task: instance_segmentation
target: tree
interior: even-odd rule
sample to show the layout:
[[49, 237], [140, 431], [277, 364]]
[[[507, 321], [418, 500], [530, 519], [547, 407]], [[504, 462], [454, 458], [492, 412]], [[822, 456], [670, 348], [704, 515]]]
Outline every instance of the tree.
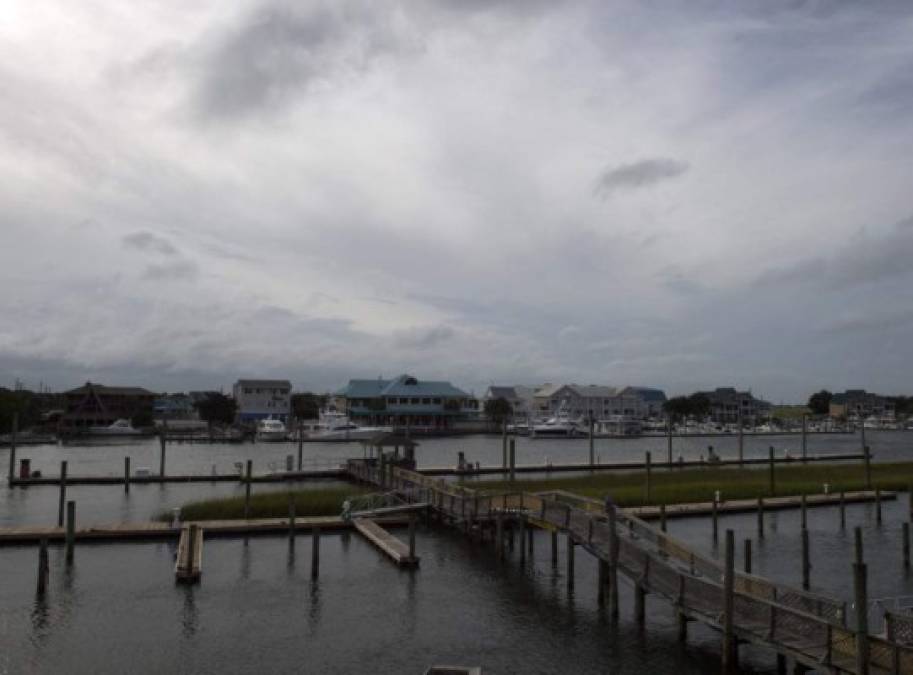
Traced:
[[709, 416], [712, 408], [710, 399], [703, 393], [698, 392], [692, 394], [688, 397], [691, 408], [691, 415], [697, 418], [703, 418]]
[[689, 417], [702, 418], [708, 416], [711, 410], [711, 404], [709, 398], [704, 394], [698, 392], [687, 396], [680, 396], [669, 399], [664, 403], [664, 409], [666, 413], [677, 419], [681, 419]]
[[131, 419], [131, 425], [136, 428], [142, 429], [143, 428], [154, 427], [154, 421], [153, 412], [149, 407], [145, 407], [137, 410], [133, 415]]
[[10, 390], [3, 388], [0, 392], [0, 433], [9, 433], [12, 428], [13, 415], [18, 414], [18, 427], [20, 431], [41, 423], [41, 409], [37, 398], [32, 391], [24, 390]]
[[511, 416], [513, 411], [510, 402], [502, 397], [486, 400], [484, 406], [484, 412], [487, 418], [492, 422], [499, 425], [505, 422]]
[[325, 407], [327, 403], [327, 395], [320, 395], [308, 392], [291, 395], [291, 405], [293, 414], [298, 420], [307, 419], [317, 419], [321, 409]]
[[234, 421], [237, 409], [237, 402], [232, 398], [223, 394], [214, 392], [209, 394], [206, 398], [200, 400], [195, 403], [195, 407], [201, 419], [211, 424], [215, 423], [232, 424]]
[[823, 389], [822, 390], [810, 396], [807, 405], [813, 414], [820, 415], [826, 415], [829, 413], [830, 405], [832, 398], [832, 393]]

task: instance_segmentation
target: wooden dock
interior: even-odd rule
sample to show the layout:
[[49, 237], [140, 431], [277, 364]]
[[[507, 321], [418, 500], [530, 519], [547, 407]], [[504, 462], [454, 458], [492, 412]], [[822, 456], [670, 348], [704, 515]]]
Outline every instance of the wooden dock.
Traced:
[[[130, 485], [179, 483], [246, 482], [246, 477], [236, 472], [227, 474], [209, 474], [159, 475], [134, 475], [129, 478]], [[346, 480], [350, 475], [342, 468], [270, 473], [251, 476], [251, 483], [274, 483], [316, 480]], [[105, 486], [110, 485], [122, 486], [127, 482], [123, 476], [76, 476], [68, 475], [65, 480], [67, 485]], [[48, 486], [58, 486], [61, 481], [60, 476], [43, 476], [35, 478], [14, 478], [9, 485], [13, 487]]]
[[413, 543], [412, 549], [394, 536], [371, 519], [359, 517], [353, 519], [352, 523], [357, 531], [394, 562], [401, 567], [413, 567], [419, 565], [419, 558], [414, 555], [414, 535], [409, 535]]
[[176, 557], [175, 568], [175, 577], [178, 582], [192, 583], [199, 582], [202, 572], [203, 528], [195, 524], [182, 526]]

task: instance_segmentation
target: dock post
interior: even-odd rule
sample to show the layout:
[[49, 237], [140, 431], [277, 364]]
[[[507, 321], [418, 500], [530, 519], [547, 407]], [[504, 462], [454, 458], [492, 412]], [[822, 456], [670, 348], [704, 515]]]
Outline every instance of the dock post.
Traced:
[[810, 570], [811, 568], [809, 556], [809, 537], [808, 530], [804, 528], [801, 531], [802, 565], [802, 586], [805, 591], [809, 590], [810, 586]]
[[608, 508], [609, 530], [609, 566], [608, 571], [609, 577], [608, 581], [609, 585], [609, 614], [612, 619], [617, 619], [619, 614], [618, 603], [618, 585], [617, 572], [618, 550], [617, 528], [615, 506]]
[[509, 479], [511, 482], [515, 482], [515, 477], [516, 439], [512, 437], [509, 441]]
[[663, 533], [667, 532], [666, 511], [666, 507], [665, 503], [661, 503], [659, 509], [660, 507], [660, 528]]
[[856, 675], [869, 675], [869, 657], [868, 650], [869, 646], [867, 600], [867, 569], [865, 563], [858, 562], [853, 565], [854, 581], [854, 603], [856, 610]]
[[250, 515], [251, 482], [252, 468], [252, 460], [248, 459], [246, 465], [246, 480], [245, 491], [244, 514], [244, 519], [249, 519]]
[[715, 544], [718, 540], [718, 511], [717, 504], [716, 495], [714, 494], [712, 502], [712, 538]]
[[841, 491], [840, 494], [839, 506], [840, 526], [841, 530], [845, 529], [846, 525], [845, 495], [844, 491]]
[[857, 564], [863, 564], [864, 560], [864, 556], [863, 541], [861, 527], [858, 526], [854, 528], [854, 559]]
[[742, 466], [744, 462], [744, 427], [740, 408], [738, 416], [738, 460], [739, 466]]
[[774, 447], [770, 445], [769, 450], [769, 490], [770, 496], [775, 496], [776, 487], [775, 482], [775, 470], [774, 451]]
[[781, 653], [777, 653], [776, 658], [776, 671], [777, 675], [787, 675], [787, 657]]
[[15, 476], [16, 448], [16, 444], [18, 427], [18, 413], [13, 413], [12, 424], [10, 439], [10, 446], [9, 469], [8, 482], [11, 487]]
[[67, 504], [65, 541], [66, 549], [65, 558], [67, 563], [72, 564], [74, 556], [75, 532], [75, 501], [68, 501]]
[[49, 574], [48, 549], [48, 539], [42, 538], [39, 544], [38, 574], [37, 579], [37, 592], [38, 596], [44, 596], [47, 589]]
[[410, 514], [409, 521], [408, 537], [409, 539], [409, 556], [410, 560], [415, 561], [416, 559], [415, 553], [416, 549], [416, 519], [414, 514]]
[[303, 469], [303, 425], [299, 420], [298, 425], [298, 435], [297, 458], [297, 469], [300, 473]]
[[605, 589], [607, 581], [607, 566], [604, 560], [597, 558], [598, 583], [597, 594], [597, 603], [600, 608], [605, 607]]
[[870, 490], [872, 489], [871, 474], [870, 451], [869, 446], [865, 445], [863, 448], [863, 459], [864, 463], [865, 479], [866, 489]]
[[197, 531], [198, 527], [196, 524], [190, 524], [188, 528], [187, 553], [187, 571], [192, 580], [194, 577], [194, 572], [195, 550], [194, 550]]
[[312, 530], [312, 552], [311, 575], [312, 580], [318, 579], [319, 575], [319, 566], [320, 532], [320, 528], [315, 526]]
[[160, 438], [160, 475], [163, 479], [165, 477], [166, 459], [166, 436], [167, 426], [164, 426], [160, 431], [159, 440]]
[[725, 540], [725, 556], [723, 621], [723, 652], [722, 657], [724, 673], [735, 672], [736, 664], [737, 645], [734, 632], [734, 578], [735, 574], [734, 535], [732, 529], [727, 529]]
[[635, 604], [635, 620], [639, 627], [643, 627], [645, 622], [645, 601], [646, 593], [644, 585], [639, 580], [635, 582], [634, 594]]
[[58, 509], [58, 527], [62, 527], [64, 524], [64, 511], [66, 500], [67, 469], [68, 463], [66, 460], [61, 461], [60, 472], [59, 500]]
[[808, 415], [803, 413], [802, 420], [802, 442], [801, 451], [802, 461], [806, 463], [807, 457], [807, 427]]
[[744, 569], [745, 574], [752, 574], [752, 541], [749, 537], [744, 540], [744, 553], [743, 557]]
[[913, 484], [911, 484], [908, 489], [908, 505], [909, 519], [913, 521]]
[[801, 529], [803, 530], [807, 529], [807, 502], [806, 495], [802, 493], [800, 504], [800, 517]]
[[288, 535], [291, 540], [294, 541], [296, 530], [296, 503], [294, 494], [290, 491], [288, 501], [288, 512], [289, 530]]
[[589, 422], [588, 428], [589, 442], [589, 464], [592, 470], [595, 465], [594, 434], [594, 419], [592, 413], [590, 413], [588, 422]]
[[666, 423], [667, 431], [667, 462], [670, 468], [672, 467], [673, 463], [673, 449], [672, 426], [672, 419], [670, 413], [667, 417], [667, 425]]
[[645, 454], [645, 484], [644, 488], [645, 492], [644, 501], [644, 505], [649, 505], [651, 498], [651, 452], [647, 451]]
[[904, 522], [902, 525], [902, 536], [903, 558], [903, 563], [904, 569], [908, 570], [910, 567], [910, 529], [909, 522]]
[[764, 503], [763, 497], [757, 497], [757, 533], [759, 541], [764, 539]]
[[876, 524], [880, 526], [882, 523], [882, 508], [880, 488], [876, 488], [875, 491], [876, 520]]
[[125, 494], [128, 494], [130, 490], [130, 468], [131, 460], [129, 456], [124, 458], [124, 488]]
[[518, 540], [519, 538], [520, 561], [521, 565], [525, 564], [526, 560], [526, 531], [527, 527], [526, 522], [526, 517], [522, 514], [519, 519], [519, 533]]
[[508, 467], [508, 449], [507, 428], [507, 424], [506, 419], [502, 423], [502, 468], [506, 470]]
[[499, 512], [496, 517], [496, 530], [495, 537], [496, 551], [498, 560], [503, 560], [504, 556], [504, 536], [503, 515]]
[[569, 531], [566, 536], [567, 558], [567, 587], [569, 591], [572, 591], [574, 587], [575, 575], [575, 544], [571, 533]]
[[558, 565], [558, 534], [556, 530], [552, 530], [550, 534], [551, 534], [551, 563], [553, 567]]

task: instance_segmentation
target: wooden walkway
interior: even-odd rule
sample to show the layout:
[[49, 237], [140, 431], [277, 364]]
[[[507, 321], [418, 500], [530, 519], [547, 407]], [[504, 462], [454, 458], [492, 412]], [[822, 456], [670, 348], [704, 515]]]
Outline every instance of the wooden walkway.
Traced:
[[[670, 603], [679, 618], [681, 635], [685, 635], [687, 621], [697, 621], [724, 633], [723, 668], [733, 668], [739, 642], [763, 646], [809, 669], [857, 674], [913, 673], [913, 648], [870, 634], [859, 634], [848, 628], [846, 602], [733, 570], [690, 549], [687, 545], [654, 528], [635, 515], [625, 514], [618, 509], [602, 512], [557, 499], [522, 493], [485, 495], [386, 464], [383, 469], [370, 462], [350, 460], [348, 469], [356, 479], [396, 490], [406, 499], [431, 503], [437, 513], [470, 532], [487, 521], [496, 521], [500, 533], [503, 521], [510, 518], [522, 527], [534, 525], [565, 533], [571, 545], [579, 545], [598, 559], [601, 579], [604, 572], [609, 580], [609, 603], [611, 616], [617, 616], [617, 572], [629, 578], [634, 583], [638, 620], [643, 620], [644, 597], [649, 593]], [[857, 649], [868, 656], [862, 669], [857, 666]]]
[[182, 526], [176, 557], [175, 568], [176, 580], [180, 582], [193, 583], [199, 581], [202, 573], [203, 528], [194, 524]]
[[[381, 527], [373, 520], [359, 517], [353, 519], [353, 525], [357, 531], [398, 565], [405, 567], [411, 567], [419, 565], [419, 558], [414, 555], [414, 538], [413, 542], [413, 550], [386, 530]], [[410, 536], [414, 537], [414, 533]]]

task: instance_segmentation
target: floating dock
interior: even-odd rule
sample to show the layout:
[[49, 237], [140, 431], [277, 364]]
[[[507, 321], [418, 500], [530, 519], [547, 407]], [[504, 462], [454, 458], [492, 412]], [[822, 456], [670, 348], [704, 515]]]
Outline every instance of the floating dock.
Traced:
[[[352, 522], [357, 531], [394, 562], [401, 567], [413, 567], [418, 565], [420, 559], [414, 555], [414, 542], [411, 548], [395, 537], [391, 533], [384, 529], [373, 520], [365, 518], [355, 518]], [[410, 535], [410, 540], [413, 540], [414, 535]]]
[[194, 523], [182, 528], [176, 557], [175, 570], [176, 581], [186, 583], [194, 583], [199, 582], [202, 572], [203, 529]]

